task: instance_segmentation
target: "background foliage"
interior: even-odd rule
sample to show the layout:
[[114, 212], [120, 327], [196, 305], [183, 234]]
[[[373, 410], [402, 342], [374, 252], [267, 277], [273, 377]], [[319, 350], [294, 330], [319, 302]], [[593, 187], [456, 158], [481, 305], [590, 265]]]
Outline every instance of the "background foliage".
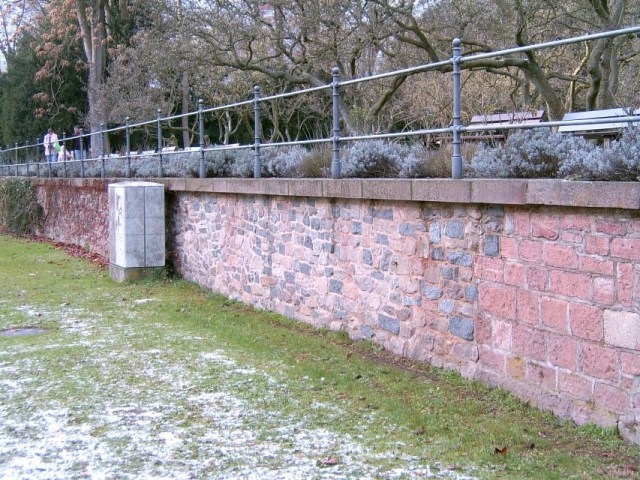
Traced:
[[[475, 53], [629, 26], [640, 16], [640, 3], [621, 0], [443, 0], [363, 1], [329, 0], [322, 2], [279, 0], [267, 3], [254, 0], [4, 0], [0, 6], [0, 50], [7, 64], [0, 76], [0, 143], [7, 145], [41, 137], [48, 125], [59, 133], [70, 132], [74, 124], [84, 124], [86, 131], [97, 131], [100, 124], [122, 124], [127, 115], [134, 121], [153, 119], [160, 108], [164, 115], [196, 110], [199, 97], [208, 105], [230, 104], [248, 98], [257, 83], [265, 96], [330, 83], [332, 67], [338, 67], [344, 80], [437, 61], [450, 57], [452, 38], [462, 37], [464, 53]], [[568, 112], [640, 104], [640, 48], [637, 36], [629, 35], [510, 57], [483, 60], [464, 64], [463, 120], [480, 113], [545, 109], [553, 120]], [[451, 88], [447, 65], [438, 73], [408, 74], [343, 88], [341, 127], [347, 133], [392, 132], [451, 124]], [[326, 137], [331, 130], [330, 97], [325, 92], [278, 101], [264, 110], [263, 133], [265, 141], [292, 140]], [[219, 112], [207, 119], [207, 137], [212, 144], [248, 143], [254, 137], [251, 109], [241, 107], [231, 112]], [[196, 136], [195, 116], [174, 121], [168, 128], [167, 141], [188, 148]], [[155, 131], [141, 133], [153, 146]], [[102, 140], [92, 137], [95, 147]], [[120, 140], [112, 137], [116, 149]]]

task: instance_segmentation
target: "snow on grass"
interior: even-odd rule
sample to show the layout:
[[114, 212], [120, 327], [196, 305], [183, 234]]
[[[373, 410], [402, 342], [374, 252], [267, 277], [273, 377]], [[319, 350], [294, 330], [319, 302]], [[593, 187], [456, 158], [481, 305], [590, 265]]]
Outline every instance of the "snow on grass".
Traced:
[[[227, 355], [211, 338], [185, 337], [157, 324], [143, 330], [129, 321], [136, 313], [123, 309], [123, 320], [109, 323], [80, 309], [62, 307], [53, 312], [34, 307], [23, 307], [20, 311], [29, 318], [58, 321], [60, 329], [46, 341], [32, 343], [18, 339], [5, 342], [0, 350], [0, 478], [43, 479], [91, 478], [154, 479], [187, 479], [194, 478], [282, 480], [297, 479], [449, 478], [460, 480], [468, 477], [445, 468], [423, 465], [419, 459], [398, 454], [402, 446], [390, 444], [388, 453], [375, 453], [365, 442], [367, 422], [375, 421], [375, 414], [363, 416], [360, 430], [351, 435], [332, 430], [329, 426], [343, 413], [339, 404], [315, 402], [307, 410], [289, 396], [286, 378], [267, 374], [252, 365], [244, 365]], [[143, 342], [151, 336], [156, 344], [151, 348]], [[273, 407], [287, 404], [286, 413]], [[324, 418], [323, 426], [318, 426], [317, 418]]]

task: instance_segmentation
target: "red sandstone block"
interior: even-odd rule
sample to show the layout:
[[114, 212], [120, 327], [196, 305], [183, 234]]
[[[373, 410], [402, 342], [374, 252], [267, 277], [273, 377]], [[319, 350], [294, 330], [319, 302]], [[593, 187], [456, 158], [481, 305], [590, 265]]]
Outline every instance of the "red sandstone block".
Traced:
[[602, 275], [613, 275], [614, 269], [614, 265], [613, 261], [600, 257], [580, 256], [578, 261], [580, 262], [578, 267], [582, 272], [595, 273]]
[[550, 291], [572, 297], [576, 297], [582, 299], [590, 300], [592, 296], [592, 282], [590, 276], [586, 274], [569, 272], [558, 270], [552, 270], [549, 274], [549, 281]]
[[513, 332], [512, 342], [513, 348], [513, 353], [520, 355], [528, 359], [540, 361], [546, 361], [546, 332], [523, 325], [515, 325]]
[[575, 371], [577, 367], [577, 358], [578, 346], [576, 341], [571, 336], [549, 333], [547, 337], [548, 355], [548, 362], [555, 366]]
[[613, 381], [617, 380], [618, 375], [617, 354], [616, 350], [599, 346], [594, 344], [588, 344], [586, 343], [582, 345], [582, 354], [579, 367], [579, 370], [586, 375], [602, 380]]
[[591, 229], [591, 220], [589, 215], [579, 214], [572, 215], [566, 215], [562, 217], [561, 222], [561, 228], [563, 231], [568, 230], [574, 230], [582, 232], [589, 232]]
[[479, 306], [480, 310], [508, 320], [515, 320], [516, 316], [516, 289], [512, 287], [497, 285], [493, 285], [485, 283], [480, 283], [479, 288]]
[[554, 368], [544, 366], [532, 363], [527, 363], [525, 377], [526, 380], [532, 384], [547, 390], [555, 390], [557, 385], [556, 380], [556, 372]]
[[531, 220], [532, 236], [553, 240], [558, 239], [560, 230], [559, 228], [560, 220], [560, 216], [556, 214], [533, 214]]
[[520, 264], [509, 263], [507, 262], [504, 266], [504, 281], [507, 285], [511, 285], [519, 287], [525, 287], [525, 267]]
[[560, 394], [564, 396], [567, 395], [580, 400], [587, 401], [591, 399], [593, 394], [593, 380], [582, 377], [575, 374], [561, 371], [558, 371], [558, 390]]
[[577, 264], [577, 256], [574, 248], [570, 246], [562, 245], [555, 243], [546, 243], [543, 248], [545, 265], [568, 268], [574, 268]]
[[481, 256], [476, 258], [474, 268], [475, 276], [482, 279], [494, 282], [501, 283], [504, 281], [504, 261], [499, 258]]
[[585, 239], [585, 253], [592, 255], [603, 255], [605, 256], [609, 254], [609, 250], [610, 238], [605, 236], [587, 236]]
[[607, 384], [596, 382], [594, 388], [594, 397], [597, 404], [605, 406], [608, 409], [620, 413], [626, 413], [629, 409], [631, 401], [630, 392], [615, 387]]
[[625, 260], [640, 260], [640, 239], [633, 239], [616, 237], [611, 239], [611, 256], [615, 257], [619, 257]]
[[517, 239], [510, 237], [500, 237], [500, 253], [503, 259], [514, 260], [518, 259], [518, 248]]
[[545, 291], [547, 290], [548, 280], [548, 271], [546, 268], [531, 266], [526, 267], [525, 275], [526, 279], [526, 283], [530, 289]]
[[584, 239], [583, 235], [579, 233], [569, 232], [562, 232], [560, 238], [562, 241], [567, 243], [582, 244]]
[[571, 303], [569, 307], [569, 314], [570, 330], [573, 336], [580, 338], [601, 342], [604, 334], [603, 313], [601, 308], [589, 304]]
[[637, 376], [640, 375], [640, 355], [638, 354], [626, 352], [621, 352], [621, 365], [622, 373], [629, 375]]
[[474, 326], [474, 337], [475, 341], [479, 344], [483, 344], [487, 345], [491, 344], [492, 334], [491, 330], [492, 326], [491, 320], [489, 316], [485, 314], [480, 314], [475, 317]]
[[504, 374], [506, 370], [505, 371], [506, 362], [506, 358], [504, 353], [496, 351], [485, 345], [480, 347], [479, 358], [479, 363], [483, 366], [492, 371], [498, 372]]
[[603, 277], [598, 277], [593, 280], [594, 284], [593, 301], [603, 305], [610, 306], [614, 304], [616, 295], [615, 286], [615, 282], [613, 278]]
[[538, 241], [524, 240], [524, 239], [520, 242], [519, 251], [520, 259], [529, 262], [542, 263], [543, 257], [543, 244]]
[[614, 220], [606, 219], [595, 219], [595, 232], [602, 233], [610, 235], [625, 235], [627, 232], [627, 220], [623, 219]]
[[522, 379], [525, 377], [526, 369], [526, 365], [524, 361], [521, 357], [509, 357], [507, 360], [507, 364], [506, 369], [508, 377], [516, 379]]
[[521, 211], [517, 211], [513, 213], [513, 221], [514, 233], [521, 236], [526, 237], [530, 236], [531, 230], [531, 214], [528, 212]]
[[513, 323], [500, 320], [494, 320], [492, 323], [492, 345], [500, 350], [511, 351], [512, 333]]
[[524, 289], [519, 289], [517, 293], [517, 320], [530, 325], [539, 325], [540, 309], [540, 294], [536, 292], [532, 292]]
[[541, 308], [541, 314], [540, 316], [542, 324], [546, 326], [565, 334], [568, 330], [568, 324], [567, 320], [568, 316], [568, 304], [566, 301], [550, 297], [542, 297], [540, 302]]
[[623, 305], [630, 306], [632, 302], [633, 290], [633, 264], [619, 262], [617, 265], [617, 273], [616, 277], [617, 281], [617, 300]]

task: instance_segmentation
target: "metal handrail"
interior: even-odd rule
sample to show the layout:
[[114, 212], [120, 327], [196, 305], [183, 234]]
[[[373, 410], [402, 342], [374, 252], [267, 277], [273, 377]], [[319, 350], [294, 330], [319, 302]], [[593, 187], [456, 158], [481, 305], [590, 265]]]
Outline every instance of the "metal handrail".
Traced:
[[[261, 97], [259, 87], [254, 87], [253, 98], [225, 105], [205, 108], [201, 99], [196, 111], [162, 117], [159, 109], [155, 119], [133, 123], [126, 119], [125, 124], [109, 128], [102, 125], [100, 130], [78, 136], [67, 137], [63, 132], [61, 140], [65, 143], [79, 138], [97, 136], [101, 138], [110, 133], [125, 131], [126, 151], [120, 155], [114, 155], [103, 152], [93, 152], [94, 158], [64, 161], [65, 176], [67, 163], [102, 161], [102, 175], [105, 176], [105, 161], [112, 159], [127, 159], [126, 171], [129, 176], [131, 159], [141, 155], [130, 150], [130, 135], [133, 130], [147, 126], [156, 126], [158, 137], [158, 148], [152, 152], [145, 152], [145, 156], [160, 158], [158, 172], [162, 177], [162, 157], [185, 153], [185, 150], [163, 151], [162, 123], [195, 115], [198, 122], [199, 144], [193, 151], [200, 154], [200, 176], [205, 177], [205, 152], [252, 149], [255, 157], [254, 177], [259, 179], [261, 162], [260, 153], [261, 148], [310, 145], [332, 143], [333, 154], [331, 171], [333, 178], [340, 178], [340, 143], [377, 139], [387, 139], [425, 135], [451, 135], [453, 139], [452, 176], [459, 179], [462, 175], [461, 134], [493, 130], [509, 130], [618, 123], [636, 124], [640, 122], [638, 111], [623, 116], [573, 120], [546, 121], [535, 123], [502, 123], [498, 125], [463, 125], [461, 119], [461, 93], [460, 74], [463, 65], [480, 60], [517, 54], [623, 35], [640, 33], [640, 27], [637, 26], [489, 52], [467, 55], [461, 53], [461, 39], [454, 39], [452, 56], [445, 60], [359, 78], [341, 81], [337, 67], [332, 70], [332, 83], [299, 90]], [[340, 111], [340, 89], [352, 85], [392, 77], [405, 76], [435, 70], [451, 72], [454, 81], [452, 125], [446, 127], [364, 135], [341, 136], [339, 123]], [[333, 106], [333, 125], [331, 137], [325, 138], [268, 143], [262, 143], [260, 131], [260, 105], [264, 103], [330, 89]], [[255, 135], [253, 144], [243, 145], [224, 145], [206, 146], [204, 138], [204, 115], [246, 106], [253, 106]], [[42, 158], [41, 149], [44, 143], [37, 139], [33, 144], [26, 142], [4, 149], [0, 148], [0, 175], [13, 170], [17, 176], [21, 167], [28, 176], [31, 172], [30, 165], [35, 164], [37, 175], [41, 173]], [[15, 163], [3, 162], [7, 157], [15, 159]], [[18, 163], [20, 155], [25, 159], [25, 163]], [[31, 159], [29, 154], [35, 150], [36, 154]], [[46, 171], [51, 175], [51, 164]]]

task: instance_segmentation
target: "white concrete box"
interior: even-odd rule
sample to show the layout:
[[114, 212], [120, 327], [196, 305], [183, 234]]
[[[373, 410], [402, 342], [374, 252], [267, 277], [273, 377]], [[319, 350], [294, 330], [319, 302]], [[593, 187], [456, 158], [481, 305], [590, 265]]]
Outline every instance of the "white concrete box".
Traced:
[[109, 200], [109, 256], [111, 265], [125, 269], [136, 268], [165, 267], [165, 225], [164, 202], [164, 185], [150, 182], [116, 182], [108, 186]]

